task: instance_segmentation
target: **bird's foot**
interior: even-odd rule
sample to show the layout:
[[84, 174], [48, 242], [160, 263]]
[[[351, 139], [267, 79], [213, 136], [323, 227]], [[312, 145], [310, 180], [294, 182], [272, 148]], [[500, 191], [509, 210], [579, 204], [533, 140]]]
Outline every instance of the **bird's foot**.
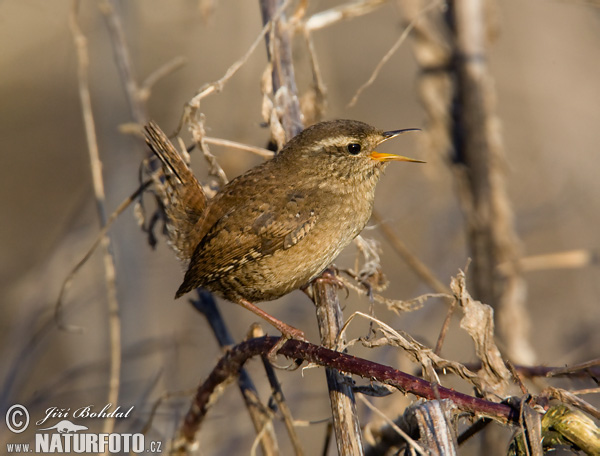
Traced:
[[288, 340], [293, 339], [305, 341], [303, 333], [302, 334], [303, 339], [298, 339], [289, 335], [282, 335], [278, 341], [272, 347], [267, 354], [267, 358], [272, 366], [278, 369], [292, 371], [297, 369], [302, 363], [302, 359], [297, 359], [293, 361], [289, 364], [285, 366], [280, 365], [276, 362], [278, 353], [281, 348], [286, 344]]
[[279, 340], [270, 350], [267, 356], [273, 365], [273, 361], [276, 357], [277, 353], [289, 339], [293, 339], [301, 341], [306, 341], [304, 332], [296, 328], [285, 323], [269, 314], [255, 305], [244, 299], [239, 299], [239, 304], [264, 319], [281, 332], [282, 336]]
[[267, 354], [267, 358], [273, 367], [283, 370], [296, 370], [301, 363], [299, 365], [298, 360], [292, 362], [286, 366], [283, 366], [277, 363], [277, 354], [282, 347], [292, 338], [283, 334]]
[[339, 270], [334, 266], [332, 265], [324, 271], [321, 275], [314, 280], [314, 282], [325, 283], [335, 287], [341, 289], [345, 290], [347, 295], [349, 294], [348, 288], [341, 278], [338, 275]]
[[[303, 332], [291, 326], [287, 328], [294, 330], [294, 334], [283, 334], [277, 341], [264, 357], [274, 368], [285, 370], [295, 370], [303, 363], [303, 359], [297, 359], [288, 365], [279, 365], [276, 361], [279, 350], [284, 346], [287, 341], [293, 339], [305, 341]], [[265, 336], [265, 333], [258, 323], [254, 323], [248, 332], [247, 338], [253, 338]]]
[[281, 331], [282, 335], [275, 345], [269, 350], [268, 357], [271, 362], [276, 358], [278, 352], [283, 346], [287, 341], [292, 339], [302, 341], [306, 341], [304, 332], [298, 329], [279, 321], [281, 326], [276, 328]]

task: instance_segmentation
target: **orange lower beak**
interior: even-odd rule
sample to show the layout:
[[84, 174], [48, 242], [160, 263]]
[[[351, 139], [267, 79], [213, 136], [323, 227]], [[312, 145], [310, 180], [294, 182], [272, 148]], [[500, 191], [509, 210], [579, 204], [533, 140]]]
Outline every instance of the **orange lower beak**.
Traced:
[[402, 161], [420, 163], [426, 163], [423, 161], [419, 160], [397, 155], [373, 151], [370, 154], [370, 158], [374, 160], [382, 162], [393, 161]]

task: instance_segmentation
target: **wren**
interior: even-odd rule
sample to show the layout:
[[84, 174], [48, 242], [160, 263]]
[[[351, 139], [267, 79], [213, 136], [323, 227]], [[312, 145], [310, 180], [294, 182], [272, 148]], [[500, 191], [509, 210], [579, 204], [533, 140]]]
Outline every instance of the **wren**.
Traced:
[[183, 282], [175, 294], [177, 298], [198, 287], [202, 287], [230, 301], [242, 305], [273, 325], [286, 337], [303, 338], [302, 332], [284, 323], [257, 307], [254, 303], [276, 299], [308, 283], [317, 277], [362, 230], [371, 216], [376, 186], [382, 172], [390, 161], [423, 162], [415, 159], [374, 151], [381, 143], [413, 129], [382, 131], [362, 122], [351, 120], [336, 120], [314, 124], [294, 137], [271, 159], [247, 171], [224, 186], [212, 199], [208, 200], [200, 184], [173, 146], [155, 123], [151, 122], [145, 127], [146, 142], [162, 162], [164, 175], [154, 183], [163, 187], [165, 210], [170, 241], [181, 259], [188, 264]]

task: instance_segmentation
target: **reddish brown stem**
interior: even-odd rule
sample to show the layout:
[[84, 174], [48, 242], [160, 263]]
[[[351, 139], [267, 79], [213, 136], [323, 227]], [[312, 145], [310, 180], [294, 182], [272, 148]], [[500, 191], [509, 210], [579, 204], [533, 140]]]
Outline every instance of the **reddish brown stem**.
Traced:
[[[402, 372], [394, 368], [297, 340], [288, 340], [277, 353], [295, 359], [302, 359], [309, 362], [390, 385], [405, 393], [410, 393], [426, 399], [451, 399], [461, 410], [482, 416], [491, 417], [500, 421], [518, 425], [519, 412], [508, 405], [490, 402], [437, 385], [435, 390], [429, 382]], [[232, 348], [219, 362], [206, 380], [199, 388], [193, 403], [185, 418], [185, 422], [181, 429], [181, 436], [186, 443], [192, 443], [208, 409], [209, 403], [214, 402], [213, 393], [224, 383], [234, 377], [246, 361], [252, 357], [267, 354], [280, 339], [276, 337], [261, 337], [244, 342]]]

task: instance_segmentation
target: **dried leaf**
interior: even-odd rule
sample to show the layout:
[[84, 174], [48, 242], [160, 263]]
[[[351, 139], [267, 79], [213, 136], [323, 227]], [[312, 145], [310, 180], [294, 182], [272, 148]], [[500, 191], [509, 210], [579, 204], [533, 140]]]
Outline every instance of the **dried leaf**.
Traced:
[[456, 296], [464, 314], [460, 324], [461, 328], [465, 330], [474, 341], [476, 353], [483, 365], [478, 374], [484, 387], [484, 392], [493, 393], [501, 397], [509, 396], [508, 392], [510, 384], [511, 375], [503, 360], [494, 340], [494, 332], [493, 309], [489, 306], [473, 299], [466, 288], [464, 272], [461, 271], [451, 282], [451, 289]]

